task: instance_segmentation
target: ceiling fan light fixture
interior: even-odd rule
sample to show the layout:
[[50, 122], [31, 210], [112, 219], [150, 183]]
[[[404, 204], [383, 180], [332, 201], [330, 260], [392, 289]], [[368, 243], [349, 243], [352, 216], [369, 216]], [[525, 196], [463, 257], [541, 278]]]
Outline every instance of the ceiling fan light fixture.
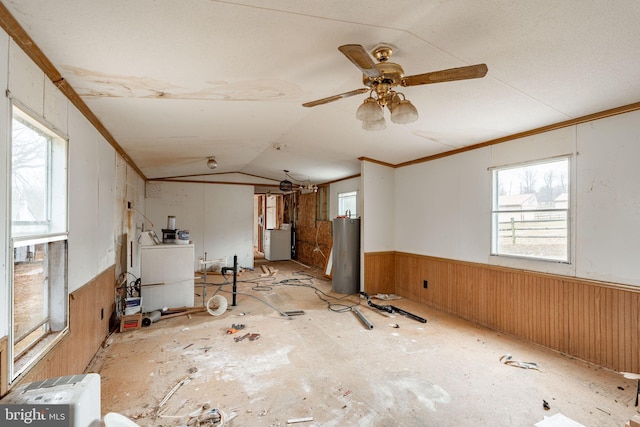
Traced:
[[405, 99], [401, 101], [397, 104], [391, 109], [391, 121], [398, 124], [406, 124], [414, 122], [418, 119], [418, 113], [416, 108], [410, 101]]
[[207, 162], [207, 166], [209, 169], [213, 169], [217, 168], [218, 164], [215, 158], [216, 157], [210, 156], [212, 157], [208, 157]]
[[386, 125], [384, 117], [380, 119], [363, 121], [362, 125], [362, 129], [369, 131], [378, 131], [386, 129]]
[[286, 179], [282, 181], [280, 181], [279, 185], [279, 189], [282, 191], [287, 191], [285, 192], [292, 191], [293, 187], [293, 183], [290, 181]]
[[360, 105], [356, 113], [356, 118], [364, 122], [371, 121], [380, 120], [384, 117], [382, 108], [374, 98], [369, 97]]

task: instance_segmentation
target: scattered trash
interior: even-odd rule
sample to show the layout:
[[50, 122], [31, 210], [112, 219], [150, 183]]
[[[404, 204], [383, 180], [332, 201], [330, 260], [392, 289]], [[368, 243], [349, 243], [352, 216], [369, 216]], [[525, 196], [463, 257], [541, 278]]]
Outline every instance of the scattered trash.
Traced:
[[306, 417], [302, 418], [296, 418], [288, 419], [287, 422], [289, 424], [312, 421], [314, 420], [313, 417]]
[[227, 414], [223, 410], [216, 408], [211, 408], [210, 403], [204, 403], [201, 407], [187, 415], [160, 415], [159, 418], [170, 419], [180, 419], [185, 423], [179, 425], [193, 427], [218, 426], [223, 426], [238, 415], [234, 412]]
[[539, 366], [537, 363], [533, 362], [524, 362], [516, 361], [512, 360], [512, 355], [508, 354], [503, 355], [499, 358], [500, 362], [504, 364], [521, 368], [526, 369], [534, 369], [539, 370]]
[[634, 379], [638, 380], [637, 391], [636, 399], [635, 402], [635, 406], [637, 407], [639, 403], [640, 397], [640, 374], [633, 373], [629, 372], [620, 372], [625, 378], [630, 379]]
[[610, 416], [611, 416], [611, 413], [598, 407], [595, 408], [602, 412]]
[[179, 388], [188, 382], [189, 382], [190, 378], [191, 377], [187, 376], [177, 383], [158, 404], [156, 413], [157, 413], [161, 410], [160, 409], [171, 397]]
[[542, 421], [535, 424], [535, 427], [585, 427], [584, 425], [577, 422], [571, 419], [560, 413], [557, 413], [552, 416], [548, 417], [545, 416]]
[[548, 402], [545, 400], [543, 400], [543, 406], [544, 410], [550, 410], [550, 406]]
[[247, 332], [246, 334], [242, 336], [236, 337], [234, 339], [235, 342], [239, 342], [250, 336], [249, 332], [248, 334]]
[[233, 324], [231, 328], [230, 328], [225, 332], [228, 334], [234, 334], [240, 330], [244, 329], [246, 325], [242, 324]]
[[395, 323], [396, 324], [389, 324], [390, 327], [394, 328], [398, 328], [400, 327], [399, 324]]
[[249, 340], [252, 341], [256, 340], [260, 338], [260, 334], [256, 333], [253, 333], [249, 335]]
[[280, 271], [269, 266], [263, 265], [261, 265], [261, 268], [263, 272], [264, 273], [259, 276], [261, 277], [265, 277], [274, 276]]
[[382, 300], [397, 300], [401, 299], [401, 297], [397, 295], [393, 294], [383, 294], [379, 293], [375, 295], [374, 298]]
[[292, 316], [303, 315], [306, 313], [304, 311], [300, 310], [295, 310], [293, 311], [287, 311], [283, 312], [288, 316]]

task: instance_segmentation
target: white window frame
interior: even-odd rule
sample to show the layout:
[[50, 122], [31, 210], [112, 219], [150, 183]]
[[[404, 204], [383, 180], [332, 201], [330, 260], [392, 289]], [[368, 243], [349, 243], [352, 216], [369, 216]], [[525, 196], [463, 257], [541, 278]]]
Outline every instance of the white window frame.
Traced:
[[[31, 230], [27, 227], [29, 220], [19, 224], [20, 220], [14, 223], [16, 207], [11, 202], [15, 198], [13, 183], [9, 193], [10, 200], [10, 249], [7, 256], [11, 257], [9, 279], [10, 300], [8, 313], [9, 319], [8, 378], [10, 383], [36, 363], [68, 332], [69, 323], [68, 290], [68, 200], [69, 182], [68, 175], [69, 147], [68, 138], [57, 131], [54, 127], [14, 100], [11, 112], [11, 125], [8, 130], [10, 143], [8, 177], [12, 183], [14, 178], [14, 118], [19, 117], [27, 126], [55, 143], [48, 143], [45, 170], [46, 177], [44, 210], [40, 218], [34, 218]], [[45, 322], [40, 325], [46, 333], [33, 342], [22, 355], [16, 354], [14, 317], [16, 313], [14, 306], [16, 262], [22, 262], [16, 256], [22, 249], [44, 244], [47, 248], [43, 264], [45, 274], [43, 294], [46, 311]]]
[[[573, 196], [574, 190], [573, 155], [563, 155], [555, 157], [535, 160], [526, 162], [491, 168], [491, 227], [490, 240], [491, 246], [490, 255], [493, 259], [508, 258], [525, 262], [537, 262], [567, 264], [572, 264], [574, 226], [573, 228]], [[498, 176], [499, 172], [538, 166], [563, 160], [567, 160], [566, 183], [567, 200], [565, 208], [552, 207], [524, 209], [511, 209], [505, 208], [501, 209], [498, 205], [499, 185]], [[537, 216], [544, 214], [551, 216], [564, 214], [566, 219], [564, 231], [566, 235], [566, 252], [564, 257], [560, 259], [551, 255], [541, 256], [503, 252], [499, 249], [498, 240], [499, 229], [498, 223], [501, 215], [518, 214], [522, 217], [527, 216]], [[514, 265], [510, 262], [503, 263], [498, 261], [498, 264]]]

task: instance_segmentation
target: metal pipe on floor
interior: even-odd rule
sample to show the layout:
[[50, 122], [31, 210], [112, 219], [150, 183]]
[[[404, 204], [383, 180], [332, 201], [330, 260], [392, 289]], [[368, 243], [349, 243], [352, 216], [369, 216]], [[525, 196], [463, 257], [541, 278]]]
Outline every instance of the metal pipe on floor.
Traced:
[[357, 307], [353, 307], [352, 310], [362, 322], [369, 330], [373, 329], [374, 325], [361, 313]]

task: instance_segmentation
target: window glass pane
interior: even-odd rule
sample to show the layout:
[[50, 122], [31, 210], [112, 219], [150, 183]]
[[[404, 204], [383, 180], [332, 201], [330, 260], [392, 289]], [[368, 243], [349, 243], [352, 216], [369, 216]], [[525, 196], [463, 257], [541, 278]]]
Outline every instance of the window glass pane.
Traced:
[[562, 158], [548, 161], [503, 168], [494, 170], [493, 177], [492, 255], [506, 255], [569, 262], [569, 158]]
[[353, 192], [338, 193], [338, 215], [343, 215], [353, 217], [357, 217], [357, 191], [351, 191]]
[[14, 359], [23, 363], [22, 357], [40, 341], [66, 328], [66, 297], [67, 293], [66, 280], [66, 266], [67, 248], [66, 239], [49, 243], [27, 244], [15, 243], [13, 253], [13, 329]]
[[54, 133], [42, 124], [14, 106], [12, 120], [11, 167], [11, 238], [13, 253], [13, 265], [11, 278], [12, 314], [10, 331], [12, 362], [9, 367], [11, 377], [15, 378], [43, 354], [48, 346], [53, 344], [67, 327], [68, 302], [67, 271], [67, 141]]
[[66, 232], [66, 208], [67, 204], [66, 189], [66, 141], [48, 130], [15, 107], [12, 125], [12, 236], [39, 235]]

